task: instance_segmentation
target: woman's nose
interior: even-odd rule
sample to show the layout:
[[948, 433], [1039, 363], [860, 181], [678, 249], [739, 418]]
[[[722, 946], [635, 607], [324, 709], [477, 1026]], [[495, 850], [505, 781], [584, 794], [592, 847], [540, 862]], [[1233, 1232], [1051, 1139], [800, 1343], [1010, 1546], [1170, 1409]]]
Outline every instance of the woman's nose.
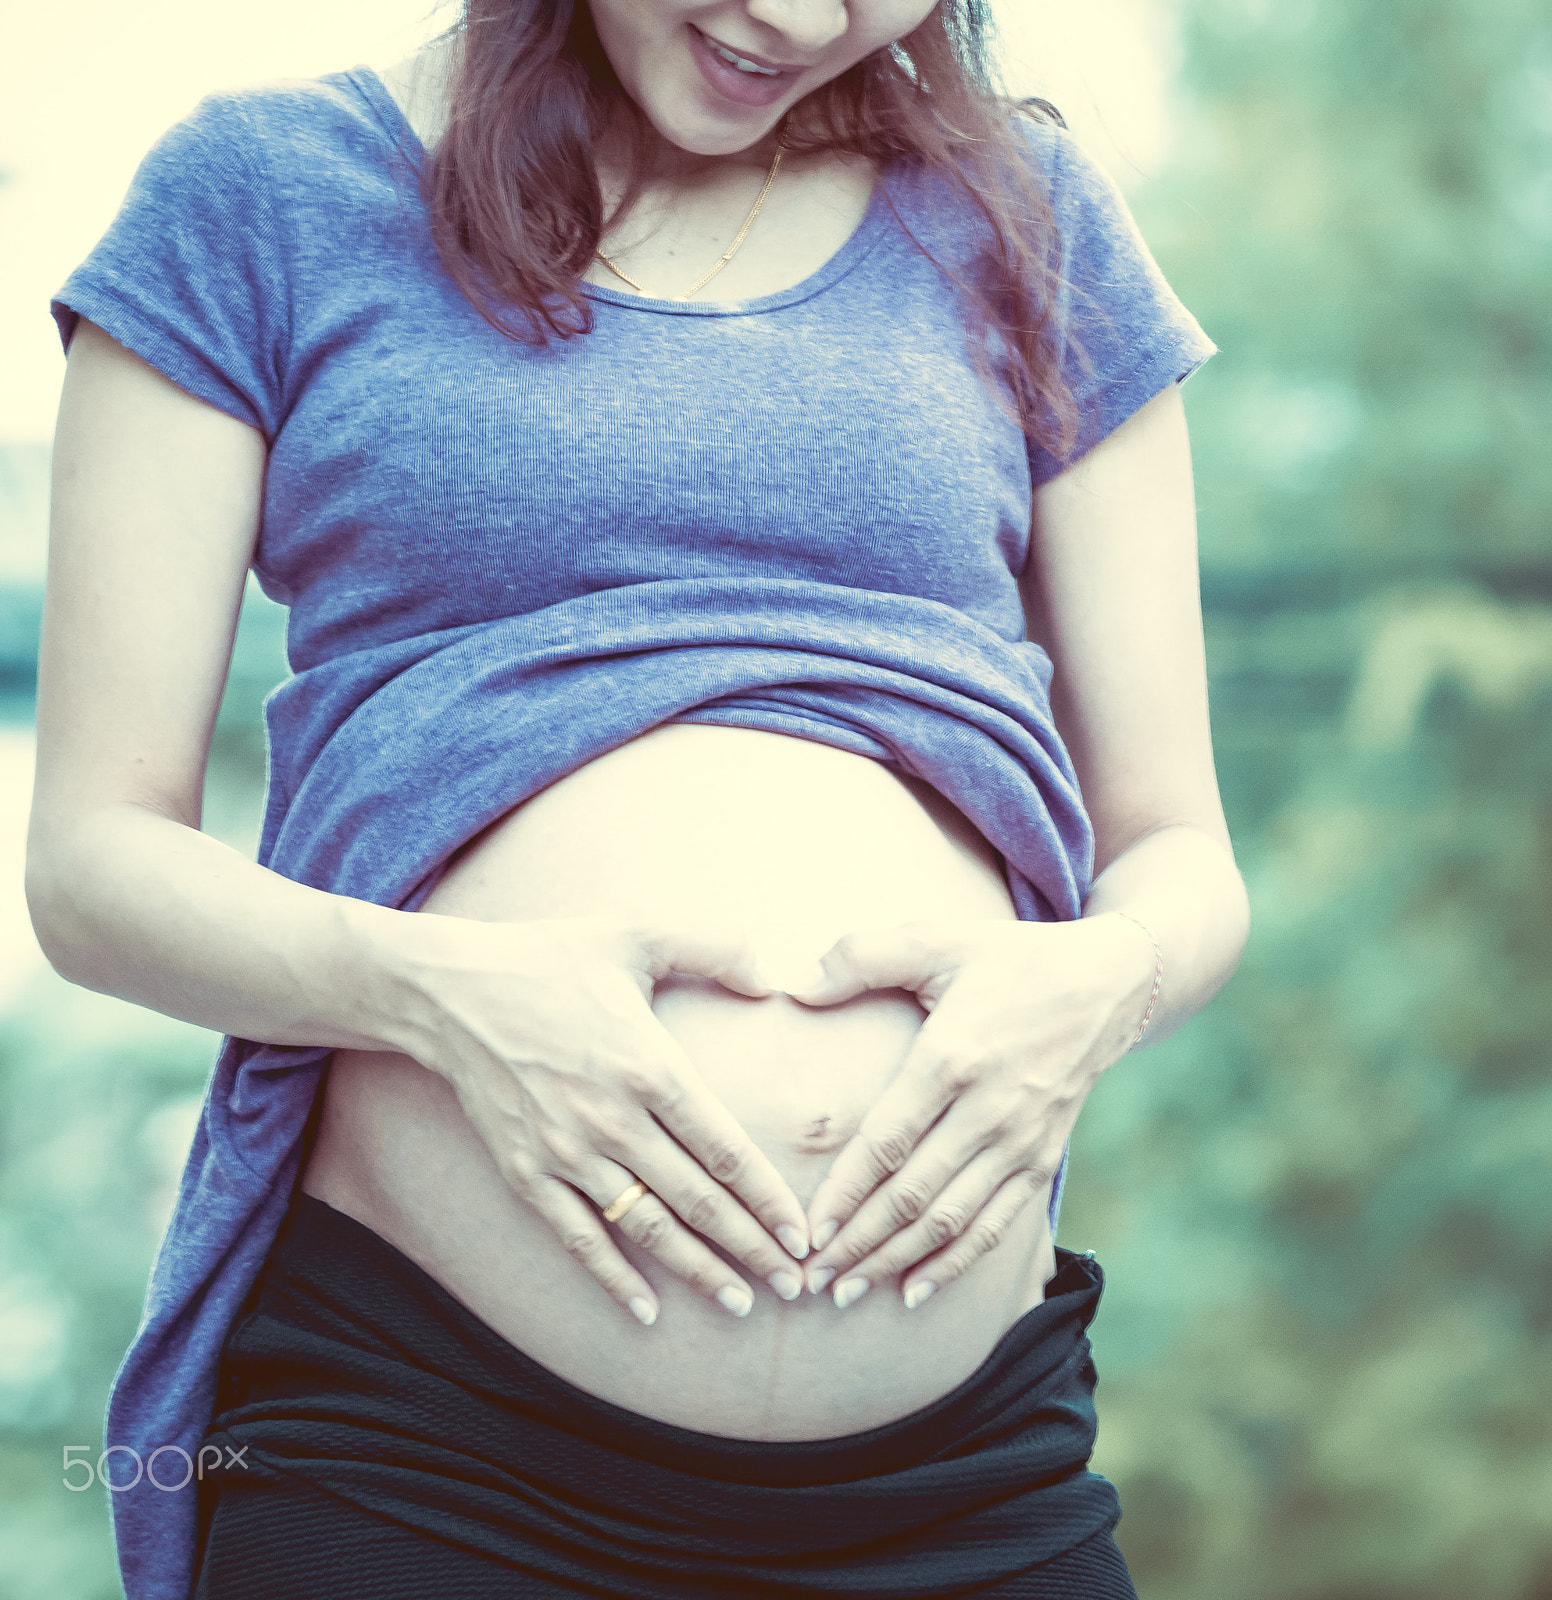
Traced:
[[747, 0], [748, 13], [755, 20], [781, 34], [789, 49], [795, 52], [816, 53], [833, 43], [848, 31], [849, 21], [845, 0]]

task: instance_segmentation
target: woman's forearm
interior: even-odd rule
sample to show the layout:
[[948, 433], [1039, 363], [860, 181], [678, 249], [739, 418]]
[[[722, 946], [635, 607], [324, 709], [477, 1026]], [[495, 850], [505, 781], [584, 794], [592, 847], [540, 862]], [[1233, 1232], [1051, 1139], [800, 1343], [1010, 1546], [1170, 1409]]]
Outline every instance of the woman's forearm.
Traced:
[[503, 1182], [548, 1225], [621, 1308], [650, 1324], [658, 1310], [657, 1291], [617, 1243], [602, 1212], [636, 1177], [649, 1192], [619, 1220], [621, 1232], [702, 1295], [738, 1317], [753, 1305], [739, 1266], [776, 1287], [808, 1240], [803, 1206], [771, 1161], [700, 1078], [688, 1056], [650, 1010], [645, 988], [670, 970], [707, 978], [752, 998], [770, 994], [737, 931], [598, 916], [503, 922], [425, 912], [410, 914], [305, 887], [271, 872], [177, 820], [142, 806], [118, 803], [60, 824], [42, 814], [29, 843], [28, 895], [40, 941], [57, 968], [73, 981], [216, 1030], [270, 1044], [391, 1051], [410, 1056], [447, 1081]]
[[126, 803], [103, 808], [57, 829], [36, 821], [29, 844], [27, 887], [29, 905], [40, 944], [57, 971], [75, 983], [217, 1031], [268, 1043], [336, 1048], [399, 1049], [408, 1034], [410, 996], [396, 974], [394, 959], [419, 919], [361, 901], [308, 888], [257, 865], [213, 838], [148, 808]]
[[1156, 941], [1162, 956], [1163, 980], [1149, 1025], [1137, 1048], [1159, 1042], [1181, 1027], [1221, 989], [1237, 967], [1249, 932], [1249, 904], [1243, 880], [1225, 844], [1196, 826], [1178, 824], [1159, 828], [1133, 843], [1098, 874], [1084, 907], [1084, 919], [1121, 912], [1143, 924]]

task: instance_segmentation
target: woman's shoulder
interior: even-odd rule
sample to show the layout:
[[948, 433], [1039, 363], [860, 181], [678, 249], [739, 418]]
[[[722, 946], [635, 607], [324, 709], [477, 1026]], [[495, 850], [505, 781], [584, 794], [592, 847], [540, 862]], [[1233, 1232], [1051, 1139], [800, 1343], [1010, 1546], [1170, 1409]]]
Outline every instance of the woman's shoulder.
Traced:
[[240, 185], [283, 179], [289, 183], [321, 184], [350, 173], [381, 169], [401, 138], [403, 128], [392, 121], [392, 102], [365, 67], [309, 79], [285, 79], [209, 93], [159, 140], [147, 160], [162, 167], [192, 168], [213, 180]]
[[1034, 212], [1055, 249], [1062, 278], [1092, 297], [1129, 290], [1167, 293], [1127, 198], [1111, 174], [1050, 102], [1031, 98], [1008, 107], [1008, 139], [996, 153], [996, 167], [980, 166], [973, 184], [917, 166], [907, 185], [912, 208], [942, 231], [937, 234], [971, 253], [997, 241], [993, 212], [1000, 213], [1005, 225], [1025, 215], [1031, 185], [1044, 203]]
[[1009, 103], [1006, 118], [1006, 137], [987, 149], [984, 145], [952, 164], [930, 162], [918, 154], [895, 161], [888, 170], [891, 195], [907, 223], [921, 222], [945, 242], [956, 236], [961, 245], [973, 249], [991, 244], [996, 234], [985, 202], [997, 196], [1010, 218], [1024, 213], [1032, 184], [1058, 225], [1095, 209], [1124, 212], [1124, 204], [1105, 172], [1085, 150], [1054, 105], [1040, 98]]
[[285, 409], [279, 374], [287, 370], [294, 344], [298, 284], [341, 275], [346, 254], [357, 267], [372, 220], [396, 215], [393, 129], [351, 72], [310, 80], [289, 80], [209, 94], [159, 139], [141, 162], [111, 226], [55, 295], [52, 308], [67, 348], [80, 317], [86, 317], [196, 396], [273, 436]]
[[1051, 103], [1038, 98], [1020, 102], [1011, 118], [1016, 145], [1046, 193], [1059, 227], [1110, 225], [1130, 229], [1134, 226], [1129, 206], [1116, 182]]
[[1010, 108], [1011, 144], [1025, 173], [1043, 190], [1059, 227], [1107, 218], [1130, 227], [1131, 213], [1122, 193], [1102, 163], [1086, 148], [1082, 138], [1072, 130], [1056, 106], [1040, 97], [1022, 100]]
[[1055, 182], [1059, 176], [1064, 157], [1076, 141], [1063, 115], [1053, 103], [1040, 97], [1027, 97], [1009, 106], [1008, 122], [1014, 137], [1015, 146], [1048, 182]]

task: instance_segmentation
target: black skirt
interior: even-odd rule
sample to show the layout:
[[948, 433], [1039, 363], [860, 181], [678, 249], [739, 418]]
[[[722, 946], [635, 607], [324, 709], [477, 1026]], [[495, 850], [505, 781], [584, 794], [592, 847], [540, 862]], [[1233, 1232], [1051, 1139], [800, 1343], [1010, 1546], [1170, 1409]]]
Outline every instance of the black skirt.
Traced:
[[648, 1419], [577, 1389], [509, 1344], [379, 1235], [314, 1198], [299, 1194], [224, 1352], [211, 1443], [231, 1465], [204, 1479], [197, 1600], [276, 1600], [327, 1595], [333, 1600], [501, 1600], [588, 1595], [654, 1600], [837, 1596], [900, 1600], [975, 1594], [1003, 1600], [1137, 1600], [1112, 1532], [1121, 1512], [1113, 1485], [1086, 1469], [1095, 1436], [1094, 1371], [1087, 1335], [1104, 1282], [1097, 1262], [1061, 1249], [1046, 1299], [1010, 1329], [975, 1374], [934, 1403], [880, 1428], [823, 1441], [771, 1442], [723, 1438]]

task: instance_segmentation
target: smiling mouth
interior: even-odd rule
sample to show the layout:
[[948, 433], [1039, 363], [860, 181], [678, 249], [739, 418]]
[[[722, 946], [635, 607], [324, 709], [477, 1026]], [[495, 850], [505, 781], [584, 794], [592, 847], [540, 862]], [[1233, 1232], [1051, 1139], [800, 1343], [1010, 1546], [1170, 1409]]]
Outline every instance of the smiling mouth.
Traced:
[[751, 76], [772, 77], [780, 76], [783, 69], [765, 65], [752, 60], [725, 46], [697, 28], [697, 31], [713, 53], [738, 70]]

